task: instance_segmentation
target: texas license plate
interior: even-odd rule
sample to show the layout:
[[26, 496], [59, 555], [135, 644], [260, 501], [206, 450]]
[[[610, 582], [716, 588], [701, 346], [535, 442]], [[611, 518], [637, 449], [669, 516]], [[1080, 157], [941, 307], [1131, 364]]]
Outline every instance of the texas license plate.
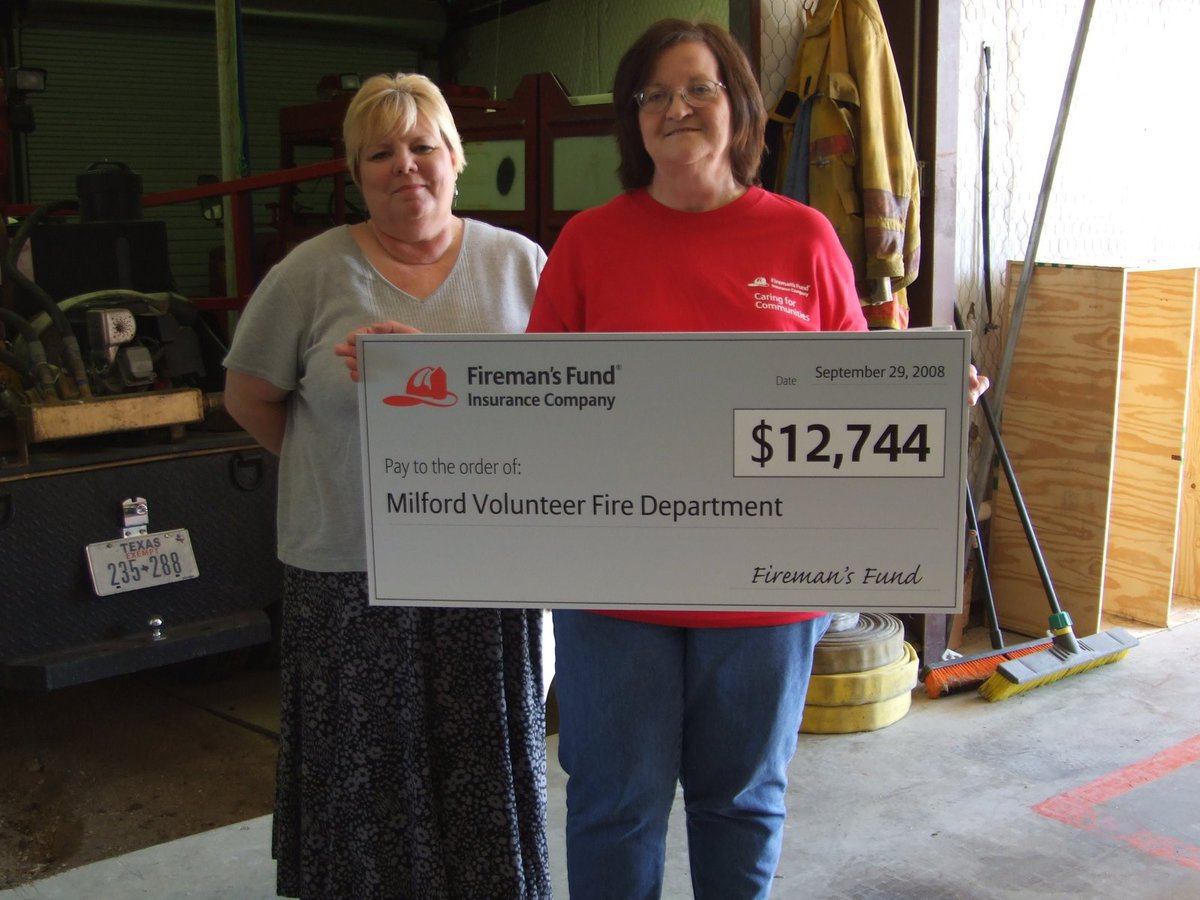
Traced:
[[199, 573], [189, 534], [185, 528], [89, 544], [85, 548], [95, 595], [102, 596], [124, 593], [198, 577]]

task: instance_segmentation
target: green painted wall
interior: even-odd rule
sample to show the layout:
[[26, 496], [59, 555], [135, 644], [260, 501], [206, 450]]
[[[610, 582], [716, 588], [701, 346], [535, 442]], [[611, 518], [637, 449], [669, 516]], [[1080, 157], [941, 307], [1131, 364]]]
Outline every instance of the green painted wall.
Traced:
[[467, 50], [470, 58], [460, 73], [460, 83], [483, 86], [501, 100], [510, 97], [524, 74], [551, 71], [572, 96], [611, 92], [612, 80], [619, 57], [648, 25], [664, 16], [709, 21], [729, 27], [731, 0], [656, 0], [651, 3], [623, 0], [551, 0], [531, 8], [501, 17], [498, 30], [495, 23], [477, 26], [469, 33]]

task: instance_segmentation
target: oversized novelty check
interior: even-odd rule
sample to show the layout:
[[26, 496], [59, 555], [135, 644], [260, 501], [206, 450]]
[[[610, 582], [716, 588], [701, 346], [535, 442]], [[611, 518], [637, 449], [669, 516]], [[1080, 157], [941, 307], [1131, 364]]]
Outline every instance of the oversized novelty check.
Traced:
[[961, 610], [965, 507], [966, 370], [969, 353], [968, 332], [933, 331], [787, 334], [366, 335], [359, 338], [364, 497], [372, 602], [379, 604], [609, 609], [898, 611], [947, 613]]

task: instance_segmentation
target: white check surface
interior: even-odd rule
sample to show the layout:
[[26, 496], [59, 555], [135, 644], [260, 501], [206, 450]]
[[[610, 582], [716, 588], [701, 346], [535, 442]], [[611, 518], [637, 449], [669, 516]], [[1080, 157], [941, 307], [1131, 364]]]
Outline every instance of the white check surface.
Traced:
[[363, 476], [372, 603], [453, 606], [959, 612], [964, 545], [967, 332], [932, 330], [854, 334], [393, 335], [360, 337]]

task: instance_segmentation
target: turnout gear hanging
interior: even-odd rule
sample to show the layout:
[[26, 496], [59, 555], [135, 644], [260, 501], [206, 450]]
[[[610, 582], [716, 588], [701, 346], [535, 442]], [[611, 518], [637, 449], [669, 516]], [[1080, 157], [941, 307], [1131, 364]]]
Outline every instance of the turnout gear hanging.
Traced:
[[919, 188], [916, 159], [897, 72], [877, 0], [820, 0], [807, 23], [790, 78], [770, 117], [767, 133], [771, 165], [763, 170], [763, 185], [819, 209], [830, 219], [854, 267], [858, 295], [869, 324], [874, 328], [906, 328], [910, 317], [904, 289], [916, 278], [920, 261]]

